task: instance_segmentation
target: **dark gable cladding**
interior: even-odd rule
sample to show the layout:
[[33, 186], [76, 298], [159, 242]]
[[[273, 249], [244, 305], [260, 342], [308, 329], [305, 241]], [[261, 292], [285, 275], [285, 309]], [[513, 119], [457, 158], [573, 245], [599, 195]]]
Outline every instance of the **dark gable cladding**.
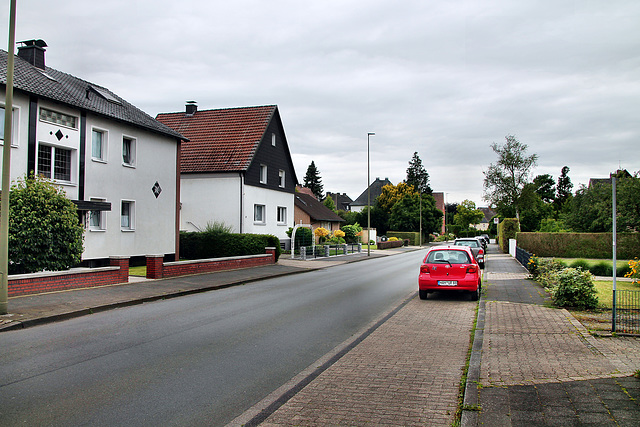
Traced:
[[[122, 122], [138, 126], [150, 131], [182, 140], [187, 140], [184, 136], [160, 122], [105, 88], [91, 83], [49, 67], [44, 70], [39, 69], [15, 55], [14, 82], [14, 89], [84, 110]], [[0, 50], [0, 84], [6, 86], [7, 80], [7, 65], [8, 55], [6, 51]]]

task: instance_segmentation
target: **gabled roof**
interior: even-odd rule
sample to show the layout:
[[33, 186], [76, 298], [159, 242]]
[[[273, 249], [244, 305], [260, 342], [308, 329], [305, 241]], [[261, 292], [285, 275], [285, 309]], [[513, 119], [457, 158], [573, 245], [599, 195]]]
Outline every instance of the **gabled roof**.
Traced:
[[[49, 67], [41, 69], [31, 64], [18, 56], [14, 56], [14, 89], [43, 98], [95, 113], [112, 119], [141, 127], [151, 131], [184, 140], [183, 136], [174, 130], [166, 126], [106, 88], [89, 82]], [[7, 81], [7, 67], [8, 55], [6, 51], [0, 50], [0, 84], [6, 87]]]
[[325, 197], [331, 197], [337, 209], [347, 210], [349, 206], [353, 201], [346, 193], [335, 193], [327, 192]]
[[189, 138], [189, 142], [183, 144], [181, 148], [181, 172], [185, 173], [204, 172], [234, 172], [247, 170], [270, 123], [277, 111], [277, 105], [204, 110], [199, 110], [193, 114], [188, 114], [184, 112], [158, 114], [156, 119]]
[[330, 209], [325, 206], [313, 196], [305, 193], [296, 192], [294, 201], [295, 205], [309, 215], [314, 221], [323, 221], [344, 222], [344, 219], [343, 219]]
[[[383, 180], [376, 178], [376, 180], [369, 186], [370, 192], [371, 206], [375, 205], [376, 198], [380, 196], [382, 192], [382, 188], [386, 185], [392, 185], [391, 181], [387, 178]], [[368, 192], [366, 188], [365, 191], [350, 205], [355, 206], [368, 206]]]

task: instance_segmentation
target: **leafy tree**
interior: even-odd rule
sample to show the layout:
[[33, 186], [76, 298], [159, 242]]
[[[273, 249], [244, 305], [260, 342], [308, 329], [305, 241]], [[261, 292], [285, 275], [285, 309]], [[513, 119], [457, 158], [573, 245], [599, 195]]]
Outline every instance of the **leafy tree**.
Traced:
[[435, 199], [430, 195], [422, 196], [415, 194], [406, 194], [393, 206], [389, 220], [389, 227], [394, 230], [401, 231], [411, 231], [415, 232], [420, 230], [420, 200], [422, 203], [422, 229], [424, 234], [430, 234], [439, 230], [442, 223], [442, 212], [436, 208]]
[[389, 213], [393, 207], [404, 195], [411, 194], [418, 194], [416, 190], [408, 183], [401, 182], [397, 185], [389, 184], [384, 186], [380, 195], [376, 201], [376, 206]]
[[560, 211], [563, 205], [569, 200], [572, 195], [572, 191], [573, 185], [568, 175], [570, 169], [568, 166], [564, 166], [561, 171], [561, 175], [558, 177], [558, 181], [556, 187], [556, 194], [554, 202], [556, 210]]
[[322, 200], [323, 190], [323, 186], [319, 171], [315, 164], [313, 160], [309, 166], [308, 166], [304, 180], [304, 186], [310, 189], [318, 200]]
[[457, 206], [457, 212], [454, 216], [454, 222], [456, 225], [460, 225], [463, 230], [467, 230], [471, 224], [476, 224], [480, 222], [484, 216], [484, 214], [481, 210], [477, 209], [475, 203], [472, 201], [467, 199]]
[[31, 175], [29, 178], [21, 178], [11, 189], [9, 204], [9, 247], [10, 273], [28, 273], [46, 270], [51, 271], [65, 270], [79, 263], [83, 250], [83, 235], [84, 229], [80, 223], [75, 204], [66, 197], [63, 190], [44, 178]]
[[324, 207], [325, 206], [334, 212], [336, 211], [336, 207], [332, 197], [328, 196], [323, 200]]
[[548, 174], [544, 174], [536, 176], [533, 180], [533, 183], [535, 187], [535, 192], [539, 195], [541, 200], [545, 203], [552, 203], [554, 200], [556, 191], [554, 186], [554, 182], [552, 176]]
[[336, 213], [343, 219], [345, 220], [345, 225], [352, 225], [358, 222], [358, 213], [356, 212], [342, 210], [338, 210]]
[[620, 231], [639, 232], [640, 228], [640, 172], [636, 172], [633, 177], [621, 178], [618, 181], [616, 186], [617, 192], [617, 227]]
[[519, 218], [520, 209], [519, 201], [523, 188], [528, 182], [530, 171], [537, 163], [537, 154], [526, 155], [528, 146], [517, 140], [515, 136], [509, 135], [505, 137], [506, 141], [502, 146], [494, 143], [490, 146], [498, 156], [498, 160], [496, 164], [492, 163], [484, 174], [484, 188], [485, 192], [484, 199], [494, 206], [513, 206], [515, 209], [516, 218]]
[[413, 156], [410, 162], [407, 171], [407, 177], [405, 183], [413, 187], [414, 191], [424, 194], [431, 194], [432, 191], [429, 185], [429, 175], [424, 167], [420, 158], [417, 152], [414, 152]]
[[520, 205], [522, 206], [520, 214], [520, 223], [521, 231], [532, 232], [537, 231], [540, 226], [541, 221], [545, 218], [552, 217], [554, 213], [554, 209], [550, 203], [545, 203], [539, 193], [539, 186], [535, 182], [525, 185], [520, 197]]
[[[377, 204], [371, 208], [370, 213], [370, 220], [371, 228], [375, 228], [377, 230], [377, 234], [380, 235], [386, 234], [389, 229], [389, 221], [390, 213], [381, 208]], [[368, 224], [368, 214], [369, 210], [366, 205], [361, 211], [357, 213], [357, 222], [364, 225]]]

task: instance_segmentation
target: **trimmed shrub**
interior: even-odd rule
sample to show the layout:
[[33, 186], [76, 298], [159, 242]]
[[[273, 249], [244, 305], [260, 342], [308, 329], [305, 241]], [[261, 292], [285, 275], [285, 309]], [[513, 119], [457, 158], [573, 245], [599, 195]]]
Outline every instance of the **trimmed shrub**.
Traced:
[[552, 297], [555, 305], [562, 307], [574, 307], [581, 310], [588, 309], [595, 309], [598, 305], [597, 293], [593, 281], [593, 275], [589, 272], [574, 268], [566, 268], [555, 274], [558, 284], [552, 292]]
[[272, 235], [225, 233], [216, 231], [212, 232], [180, 232], [180, 256], [184, 259], [203, 259], [229, 257], [237, 256], [261, 254], [265, 254], [265, 247], [276, 247], [276, 262], [281, 254], [280, 242], [277, 237]]
[[[395, 237], [399, 240], [403, 240], [408, 239], [411, 245], [418, 245], [420, 241], [420, 232], [406, 232], [392, 231], [388, 231], [386, 234], [390, 240]], [[423, 243], [428, 241], [428, 237], [422, 239]]]
[[404, 244], [404, 242], [400, 240], [393, 241], [389, 240], [385, 242], [380, 242], [377, 244], [377, 248], [380, 249], [386, 249], [391, 248], [402, 247]]
[[573, 261], [572, 261], [570, 265], [571, 268], [579, 268], [585, 271], [589, 271], [590, 266], [589, 262], [583, 259], [577, 259]]
[[612, 266], [605, 262], [600, 262], [590, 267], [589, 270], [593, 275], [598, 276], [612, 276]]
[[[538, 233], [518, 232], [516, 238], [519, 246], [531, 253], [535, 253], [539, 256], [545, 257], [582, 258], [610, 259], [612, 255], [612, 233]], [[640, 233], [617, 233], [617, 259], [632, 259], [640, 256]]]
[[[505, 218], [500, 222], [499, 226], [499, 245], [503, 253], [508, 253], [509, 249], [509, 239], [515, 239], [517, 234], [520, 230], [520, 226], [519, 222], [517, 218]], [[531, 253], [535, 253], [542, 257], [538, 252], [527, 249], [527, 247], [519, 246]]]

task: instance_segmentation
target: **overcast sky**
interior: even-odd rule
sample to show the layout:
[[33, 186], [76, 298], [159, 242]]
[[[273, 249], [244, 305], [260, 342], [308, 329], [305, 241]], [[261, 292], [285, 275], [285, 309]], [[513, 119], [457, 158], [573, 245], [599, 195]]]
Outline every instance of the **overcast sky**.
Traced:
[[[388, 177], [395, 185], [405, 179], [408, 163], [416, 150], [429, 174], [432, 190], [447, 193], [447, 203], [472, 199], [478, 206], [486, 206], [483, 196], [483, 171], [498, 158], [489, 146], [494, 142], [503, 143], [506, 135], [514, 135], [540, 157], [533, 175], [549, 173], [556, 181], [564, 164], [575, 187], [593, 177], [606, 177], [621, 166], [632, 172], [640, 170], [640, 0], [470, 0], [466, 1], [344, 0], [337, 1], [261, 0], [136, 0], [66, 1], [18, 0], [16, 40], [43, 39], [47, 42], [46, 65], [106, 87], [153, 116], [161, 112], [183, 111], [186, 100], [196, 100], [200, 109], [278, 104], [299, 182], [313, 159], [320, 172], [325, 191], [344, 192], [354, 199], [367, 188], [367, 132], [377, 133], [370, 139], [371, 179]], [[7, 50], [9, 2], [4, 0], [0, 18], [3, 25], [0, 48]]]

